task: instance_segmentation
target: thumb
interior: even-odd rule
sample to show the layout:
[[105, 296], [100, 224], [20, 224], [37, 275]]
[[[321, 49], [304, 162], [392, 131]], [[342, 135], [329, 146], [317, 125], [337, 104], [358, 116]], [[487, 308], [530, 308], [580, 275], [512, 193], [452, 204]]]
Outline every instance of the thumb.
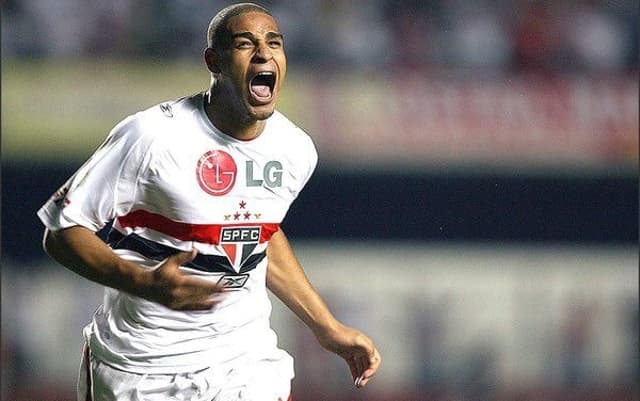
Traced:
[[191, 261], [195, 258], [198, 252], [194, 249], [188, 251], [181, 251], [169, 257], [162, 266], [172, 265], [176, 267], [182, 266]]

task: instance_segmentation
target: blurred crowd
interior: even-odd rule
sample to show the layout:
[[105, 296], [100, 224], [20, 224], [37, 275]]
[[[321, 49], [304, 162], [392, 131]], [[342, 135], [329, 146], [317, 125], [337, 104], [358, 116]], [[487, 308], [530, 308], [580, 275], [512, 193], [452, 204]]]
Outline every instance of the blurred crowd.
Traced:
[[[638, 69], [638, 2], [634, 0], [573, 0], [557, 2], [551, 0], [479, 1], [447, 0], [368, 1], [338, 0], [269, 0], [258, 2], [271, 10], [278, 19], [284, 33], [290, 62], [318, 67], [341, 67], [381, 69], [430, 68], [436, 70], [469, 70], [496, 74], [516, 72], [571, 73], [622, 73]], [[204, 48], [206, 27], [212, 15], [230, 2], [217, 0], [117, 0], [86, 3], [81, 0], [2, 0], [2, 57], [100, 57], [196, 59]]]

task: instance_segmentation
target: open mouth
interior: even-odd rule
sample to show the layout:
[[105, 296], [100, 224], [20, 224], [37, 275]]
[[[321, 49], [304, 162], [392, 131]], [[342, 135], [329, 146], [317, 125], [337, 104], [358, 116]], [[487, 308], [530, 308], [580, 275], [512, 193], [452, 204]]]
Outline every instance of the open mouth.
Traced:
[[249, 87], [252, 97], [257, 103], [264, 104], [270, 102], [273, 96], [274, 89], [276, 80], [276, 76], [274, 72], [264, 71], [257, 74], [250, 80]]

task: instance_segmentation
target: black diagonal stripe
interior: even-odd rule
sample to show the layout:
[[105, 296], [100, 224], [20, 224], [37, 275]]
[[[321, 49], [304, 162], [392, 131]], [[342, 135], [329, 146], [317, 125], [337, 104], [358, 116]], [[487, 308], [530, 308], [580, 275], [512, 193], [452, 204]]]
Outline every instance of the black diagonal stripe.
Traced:
[[243, 266], [251, 255], [253, 251], [256, 247], [258, 243], [252, 243], [250, 244], [244, 244], [242, 245], [241, 266]]
[[[134, 251], [152, 260], [161, 261], [172, 255], [176, 254], [179, 250], [144, 238], [136, 234], [132, 234], [125, 236], [117, 230], [113, 229], [108, 233], [107, 242], [113, 249], [126, 249]], [[194, 260], [186, 264], [185, 266], [206, 272], [218, 273], [236, 273], [226, 257], [222, 256], [201, 254], [199, 253]], [[241, 267], [241, 273], [245, 273], [254, 269], [262, 259], [266, 256], [266, 251], [261, 253], [252, 255], [245, 261]]]

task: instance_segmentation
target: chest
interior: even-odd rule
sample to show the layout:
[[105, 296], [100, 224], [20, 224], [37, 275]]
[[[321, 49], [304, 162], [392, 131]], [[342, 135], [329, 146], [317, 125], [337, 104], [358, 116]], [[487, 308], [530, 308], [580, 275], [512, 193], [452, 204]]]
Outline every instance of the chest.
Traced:
[[281, 222], [294, 198], [300, 184], [295, 172], [296, 166], [290, 162], [284, 153], [238, 146], [211, 141], [203, 141], [189, 144], [178, 143], [173, 146], [162, 146], [155, 150], [151, 157], [148, 169], [142, 175], [142, 190], [140, 198], [144, 206], [175, 220], [206, 224], [215, 223], [231, 224], [244, 223]]

